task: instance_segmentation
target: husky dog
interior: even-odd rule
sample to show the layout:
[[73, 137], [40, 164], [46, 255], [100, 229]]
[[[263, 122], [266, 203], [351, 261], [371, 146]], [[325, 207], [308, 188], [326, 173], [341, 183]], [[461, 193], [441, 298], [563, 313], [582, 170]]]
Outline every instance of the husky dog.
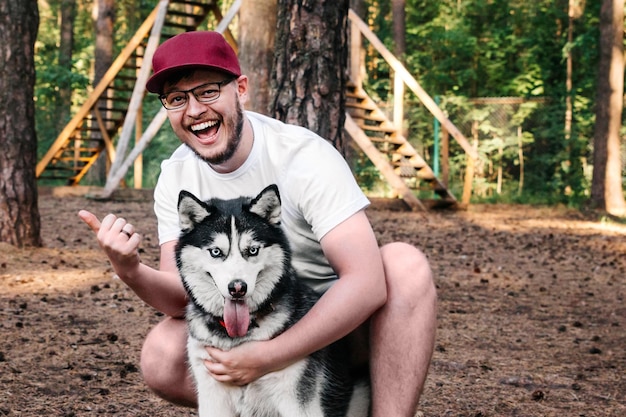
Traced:
[[203, 363], [209, 357], [203, 346], [212, 346], [226, 351], [245, 342], [272, 339], [301, 319], [319, 298], [315, 292], [298, 280], [292, 266], [289, 245], [280, 225], [281, 213], [280, 196], [276, 185], [270, 185], [254, 198], [243, 197], [231, 200], [214, 199], [203, 202], [185, 190], [180, 192], [178, 210], [182, 232], [176, 248], [176, 263], [190, 299], [186, 315], [189, 332], [187, 349], [190, 366], [196, 382], [200, 417], [366, 417], [369, 413], [369, 386], [366, 380], [355, 380], [349, 369], [349, 353], [341, 340], [282, 370], [268, 374], [245, 386], [240, 387], [220, 383], [209, 375]]

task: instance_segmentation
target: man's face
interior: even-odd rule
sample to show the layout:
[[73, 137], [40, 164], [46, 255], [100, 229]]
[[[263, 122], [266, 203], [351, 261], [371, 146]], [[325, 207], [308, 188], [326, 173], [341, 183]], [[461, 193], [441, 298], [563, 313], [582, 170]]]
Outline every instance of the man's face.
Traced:
[[[225, 165], [231, 160], [239, 148], [242, 137], [243, 120], [242, 99], [246, 97], [247, 80], [244, 76], [219, 86], [219, 98], [209, 103], [200, 103], [191, 91], [187, 93], [187, 104], [180, 109], [168, 110], [168, 117], [174, 131], [181, 141], [192, 149], [200, 157], [213, 166]], [[208, 83], [219, 83], [230, 80], [229, 75], [218, 72], [203, 70], [197, 70], [188, 77], [182, 79], [172, 84], [166, 84], [164, 88], [165, 94], [175, 91], [187, 91]]]

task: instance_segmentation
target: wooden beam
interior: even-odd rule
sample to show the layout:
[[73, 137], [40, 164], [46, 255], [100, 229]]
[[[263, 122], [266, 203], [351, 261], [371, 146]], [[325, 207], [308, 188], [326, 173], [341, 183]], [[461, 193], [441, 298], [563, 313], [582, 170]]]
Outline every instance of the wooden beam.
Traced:
[[396, 129], [399, 134], [405, 135], [404, 122], [404, 92], [405, 92], [403, 80], [395, 73], [393, 78], [394, 82], [393, 95], [393, 122]]
[[[116, 185], [120, 183], [136, 158], [142, 153], [159, 130], [167, 118], [167, 112], [165, 108], [161, 108], [141, 137], [133, 149], [123, 161], [119, 168], [114, 175], [110, 177], [110, 183]], [[99, 196], [94, 196], [95, 198], [104, 199], [109, 199], [117, 187], [114, 187], [109, 190], [102, 190]]]
[[97, 107], [94, 107], [93, 111], [96, 117], [97, 122], [105, 144], [105, 148], [107, 152], [107, 155], [109, 162], [113, 162], [115, 158], [115, 148], [111, 139], [107, 132], [106, 127], [103, 121], [101, 113]]
[[361, 62], [362, 45], [361, 41], [361, 37], [357, 24], [351, 21], [350, 26], [350, 38], [349, 61], [349, 76], [352, 82], [358, 87], [362, 87]]
[[[106, 196], [110, 196], [120, 183], [114, 179], [120, 177], [117, 172], [123, 164], [123, 159], [127, 152], [129, 142], [135, 126], [135, 120], [141, 106], [145, 92], [146, 87], [146, 83], [150, 75], [152, 67], [151, 65], [152, 57], [159, 44], [162, 29], [167, 11], [169, 0], [160, 0], [158, 6], [158, 11], [152, 27], [141, 68], [134, 87], [129, 106], [118, 142], [116, 152], [119, 157], [114, 160], [112, 165], [103, 191]], [[120, 176], [123, 178], [125, 172]]]

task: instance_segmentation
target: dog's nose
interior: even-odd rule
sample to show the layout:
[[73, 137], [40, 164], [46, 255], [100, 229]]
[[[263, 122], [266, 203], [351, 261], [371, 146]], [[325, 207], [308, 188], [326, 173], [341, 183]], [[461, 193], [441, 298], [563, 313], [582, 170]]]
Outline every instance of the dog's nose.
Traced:
[[244, 297], [246, 295], [247, 289], [247, 285], [245, 281], [238, 279], [231, 281], [228, 285], [229, 294], [235, 299]]

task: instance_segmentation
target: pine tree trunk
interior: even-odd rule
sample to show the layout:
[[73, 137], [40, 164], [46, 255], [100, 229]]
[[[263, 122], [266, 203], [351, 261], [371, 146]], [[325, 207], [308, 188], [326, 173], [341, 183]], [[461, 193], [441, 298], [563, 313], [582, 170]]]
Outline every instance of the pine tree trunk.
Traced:
[[[93, 87], [96, 86], [100, 81], [113, 62], [113, 44], [115, 13], [115, 0], [94, 0], [94, 14], [96, 18], [94, 22], [95, 32], [95, 58]], [[105, 184], [107, 175], [107, 159], [105, 153], [102, 153], [95, 163], [88, 171], [85, 178], [90, 184]], [[93, 132], [94, 140], [91, 146], [94, 147], [102, 146], [103, 140], [102, 136], [96, 131]], [[101, 115], [105, 119], [110, 116], [106, 114]], [[100, 107], [108, 107], [105, 102]]]
[[344, 91], [346, 80], [347, 58], [347, 26], [348, 0], [321, 0], [313, 1], [279, 0], [275, 58], [272, 81], [272, 110], [275, 117], [285, 122], [306, 127], [333, 143], [338, 150], [343, 151], [343, 127], [345, 119], [345, 106]]
[[34, 56], [34, 47], [39, 21], [37, 0], [0, 0], [0, 38], [2, 42], [0, 49], [0, 99], [0, 144], [0, 221], [0, 240], [19, 247], [28, 246], [41, 246], [40, 227], [40, 218], [38, 208], [38, 197], [35, 170], [37, 159], [37, 139], [35, 129], [35, 107], [33, 99], [35, 79]]
[[246, 108], [250, 110], [264, 114], [270, 114], [270, 83], [274, 53], [274, 48], [276, 28], [277, 0], [244, 0], [239, 13], [239, 59], [243, 74], [249, 76], [249, 99]]
[[349, 2], [349, 6], [359, 17], [365, 21], [367, 16], [367, 9], [368, 5], [367, 5], [365, 0], [350, 0]]
[[406, 0], [392, 0], [393, 31], [394, 47], [394, 53], [401, 62], [404, 62], [404, 55], [406, 52], [406, 14], [405, 10], [406, 4]]
[[73, 31], [76, 8], [76, 0], [62, 0], [61, 5], [61, 23], [60, 32], [59, 55], [58, 61], [66, 76], [59, 80], [58, 84], [59, 88], [58, 117], [58, 131], [60, 132], [70, 120], [71, 106], [72, 88], [70, 75], [72, 71], [72, 56], [74, 40]]
[[594, 136], [594, 165], [591, 196], [593, 206], [614, 215], [626, 215], [626, 207], [622, 186], [622, 166], [620, 152], [620, 132], [623, 107], [624, 78], [623, 29], [623, 15], [624, 0], [603, 0], [601, 9], [600, 24], [600, 59], [598, 73], [596, 107], [596, 120]]
[[97, 85], [111, 65], [113, 60], [113, 43], [115, 15], [115, 0], [96, 0], [94, 5], [96, 18], [94, 22], [95, 32], [95, 71], [93, 85]]

